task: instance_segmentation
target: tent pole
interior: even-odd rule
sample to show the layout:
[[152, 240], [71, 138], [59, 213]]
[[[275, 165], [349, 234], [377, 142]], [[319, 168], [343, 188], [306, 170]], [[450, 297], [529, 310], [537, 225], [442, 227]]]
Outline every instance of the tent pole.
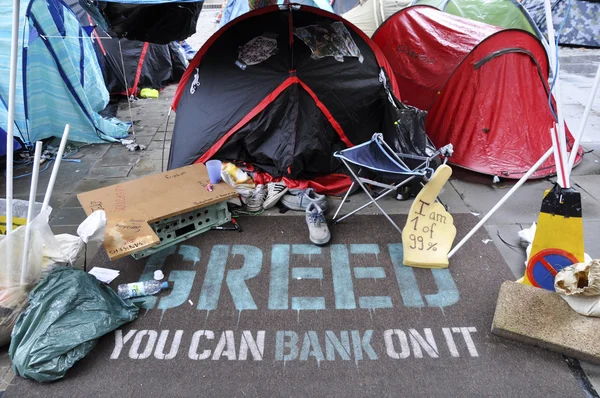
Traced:
[[596, 94], [600, 85], [600, 64], [599, 64], [588, 100], [575, 140], [574, 145], [569, 157], [567, 169], [568, 169], [568, 174], [570, 175], [572, 169], [577, 156], [578, 148], [584, 133], [584, 130], [588, 120], [591, 109], [593, 105]]
[[20, 281], [21, 285], [25, 285], [27, 282], [27, 278], [29, 270], [29, 256], [31, 233], [31, 222], [34, 217], [34, 210], [36, 199], [40, 163], [43, 144], [41, 141], [36, 141], [33, 168], [31, 176], [32, 177], [31, 181], [28, 207], [25, 231], [25, 236], [24, 241], [23, 252]]
[[[15, 107], [16, 85], [16, 78], [18, 54], [19, 21], [20, 15], [20, 0], [13, 0], [13, 16], [12, 20], [11, 41], [10, 66], [9, 81], [8, 106], [6, 154], [6, 235], [12, 233], [13, 207], [13, 181], [14, 121]], [[12, 260], [12, 245], [8, 244], [7, 249], [6, 278], [8, 283], [7, 287], [11, 286], [12, 282], [13, 267]]]
[[[544, 0], [545, 13], [550, 52], [550, 56], [553, 72], [553, 76], [555, 80], [554, 91], [555, 95], [557, 120], [558, 124], [558, 136], [557, 149], [560, 151], [562, 159], [566, 159], [568, 155], [566, 148], [566, 133], [564, 123], [564, 116], [562, 111], [561, 86], [559, 73], [558, 50], [555, 40], [555, 35], [550, 0]], [[559, 184], [565, 188], [569, 188], [571, 185], [567, 174], [564, 184]], [[557, 164], [557, 174], [559, 171]], [[568, 170], [564, 170], [565, 174]]]
[[517, 189], [521, 187], [534, 172], [553, 154], [555, 148], [551, 147], [531, 168], [500, 200], [477, 224], [448, 254], [448, 258], [451, 258], [481, 227], [514, 193]]
[[67, 142], [70, 129], [70, 125], [66, 124], [57, 154], [50, 178], [45, 195], [41, 210], [42, 211], [46, 210], [48, 207], [50, 199], [51, 198], [54, 186], [59, 169], [63, 155], [65, 147]]

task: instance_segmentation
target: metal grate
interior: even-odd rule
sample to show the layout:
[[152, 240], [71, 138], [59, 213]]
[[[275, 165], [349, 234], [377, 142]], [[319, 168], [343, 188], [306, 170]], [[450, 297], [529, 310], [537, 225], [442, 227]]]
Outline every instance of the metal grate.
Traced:
[[141, 259], [157, 252], [165, 248], [207, 231], [213, 227], [221, 225], [231, 220], [231, 215], [227, 207], [227, 202], [221, 202], [219, 203], [166, 219], [151, 224], [152, 228], [160, 240], [159, 244], [150, 248], [131, 254], [136, 259]]

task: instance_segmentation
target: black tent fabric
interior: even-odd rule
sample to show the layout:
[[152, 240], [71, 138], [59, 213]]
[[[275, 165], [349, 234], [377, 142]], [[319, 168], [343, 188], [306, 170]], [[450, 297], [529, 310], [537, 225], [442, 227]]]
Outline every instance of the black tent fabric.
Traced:
[[[397, 95], [397, 86], [388, 64], [378, 48], [366, 35], [337, 15], [309, 6], [289, 5], [286, 9], [270, 6], [247, 13], [213, 35], [190, 64], [174, 98], [173, 107], [177, 112], [169, 162], [170, 169], [214, 158], [249, 163], [272, 176], [306, 180], [341, 172], [341, 165], [332, 152], [368, 141], [374, 132], [383, 132], [390, 143], [399, 141], [393, 138], [398, 127], [385, 109], [393, 105], [391, 90]], [[277, 45], [265, 45], [249, 53], [262, 61], [248, 64], [240, 61], [245, 59], [248, 42], [268, 43], [274, 37]], [[361, 56], [322, 56], [329, 52], [355, 46]], [[313, 32], [314, 36], [299, 38], [301, 26]], [[340, 42], [341, 37], [330, 33], [346, 31], [350, 40]], [[314, 56], [307, 43], [319, 45]]]
[[133, 40], [113, 38], [99, 27], [95, 25], [93, 20], [80, 5], [78, 0], [69, 0], [68, 4], [75, 13], [84, 27], [91, 26], [95, 27], [91, 34], [94, 41], [96, 50], [103, 72], [106, 86], [110, 94], [137, 95], [142, 88], [162, 89], [169, 84], [180, 80], [188, 64], [184, 56], [179, 50], [176, 43], [158, 44]]
[[105, 2], [93, 0], [78, 0], [82, 7], [93, 17], [97, 24], [106, 30], [111, 36], [159, 44], [167, 44], [172, 41], [179, 41], [184, 40], [195, 33], [197, 22], [204, 2], [188, 2], [184, 3], [174, 2], [155, 4], [129, 4], [114, 2]]

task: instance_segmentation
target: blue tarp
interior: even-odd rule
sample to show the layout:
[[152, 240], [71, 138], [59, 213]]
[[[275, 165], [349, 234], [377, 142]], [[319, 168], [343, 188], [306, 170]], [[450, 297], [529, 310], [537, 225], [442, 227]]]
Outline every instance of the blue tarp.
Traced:
[[[21, 138], [28, 145], [45, 138], [62, 135], [66, 123], [71, 125], [69, 140], [83, 142], [97, 142], [126, 137], [129, 126], [115, 119], [107, 120], [98, 114], [108, 105], [109, 97], [98, 61], [90, 38], [80, 26], [75, 14], [60, 0], [30, 0], [21, 2], [20, 18], [15, 120], [15, 135]], [[7, 131], [7, 107], [8, 103], [12, 7], [8, 2], [0, 2], [0, 129]]]
[[[248, 3], [248, 0], [228, 0], [219, 24], [220, 28], [230, 21], [242, 15], [250, 10]], [[329, 12], [334, 12], [330, 4], [327, 0], [298, 0], [291, 3], [310, 6], [322, 9]], [[278, 0], [278, 4], [284, 4], [285, 0]]]

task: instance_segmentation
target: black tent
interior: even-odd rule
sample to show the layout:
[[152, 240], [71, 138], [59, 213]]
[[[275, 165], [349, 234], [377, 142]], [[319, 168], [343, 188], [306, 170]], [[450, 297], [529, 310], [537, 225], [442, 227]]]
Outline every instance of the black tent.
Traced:
[[[248, 162], [273, 177], [286, 177], [290, 179], [311, 179], [341, 171], [340, 164], [332, 155], [334, 151], [369, 141], [374, 132], [383, 132], [393, 141], [396, 117], [386, 117], [392, 97], [387, 85], [397, 95], [397, 88], [390, 67], [378, 48], [366, 35], [339, 16], [316, 8], [291, 4], [287, 9], [271, 6], [246, 13], [212, 36], [192, 61], [178, 88], [173, 104], [177, 113], [169, 162], [170, 169], [214, 158]], [[309, 45], [314, 47], [314, 55]]]
[[159, 44], [167, 44], [172, 41], [178, 41], [185, 40], [196, 32], [197, 21], [203, 5], [203, 1], [195, 2], [185, 2], [167, 1], [161, 2], [151, 1], [125, 0], [117, 2], [106, 2], [94, 0], [78, 0], [79, 4], [113, 37], [124, 38]]
[[93, 20], [81, 6], [77, 0], [69, 0], [69, 5], [79, 19], [82, 27], [94, 27], [90, 34], [94, 40], [96, 51], [102, 68], [107, 88], [110, 94], [137, 95], [142, 88], [162, 89], [168, 84], [179, 81], [183, 74], [187, 65], [184, 55], [180, 52], [175, 43], [163, 44], [157, 44], [133, 40], [113, 38], [99, 27], [95, 25]]

